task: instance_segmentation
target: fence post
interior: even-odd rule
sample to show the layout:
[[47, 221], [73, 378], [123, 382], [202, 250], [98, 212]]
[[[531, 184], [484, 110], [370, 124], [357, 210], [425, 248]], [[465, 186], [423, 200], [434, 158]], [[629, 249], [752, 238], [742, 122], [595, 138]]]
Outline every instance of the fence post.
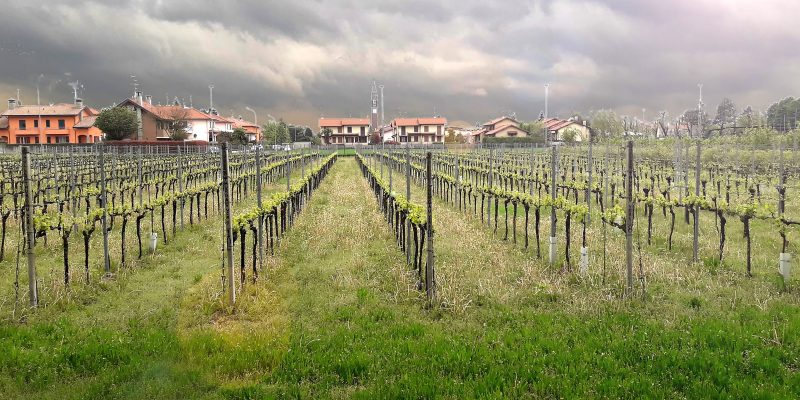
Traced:
[[592, 139], [590, 133], [589, 138], [588, 157], [587, 164], [588, 176], [588, 180], [586, 192], [587, 211], [586, 218], [586, 222], [587, 226], [590, 223], [591, 219], [590, 219], [592, 199], [591, 200], [593, 177], [593, 148]]
[[[182, 156], [182, 152], [180, 146], [178, 146], [178, 169], [177, 174], [179, 194], [183, 192]], [[180, 203], [180, 226], [182, 230], [184, 227], [184, 217], [185, 201], [185, 197], [181, 194]]]
[[257, 179], [256, 180], [257, 190], [256, 188], [257, 196], [257, 204], [259, 212], [257, 232], [258, 238], [258, 249], [259, 269], [261, 269], [263, 274], [263, 257], [264, 253], [263, 248], [263, 223], [264, 219], [260, 212], [263, 205], [262, 200], [262, 178], [261, 171], [260, 146], [256, 146], [255, 152], [256, 170]]
[[101, 190], [100, 205], [102, 209], [103, 248], [104, 258], [104, 271], [108, 277], [111, 273], [110, 268], [109, 245], [108, 241], [107, 200], [107, 196], [105, 172], [105, 144], [101, 144], [99, 147], [99, 164], [100, 172]]
[[434, 259], [434, 234], [432, 212], [432, 172], [431, 168], [432, 160], [432, 153], [428, 150], [426, 157], [426, 172], [427, 180], [426, 184], [427, 222], [427, 252], [426, 275], [426, 296], [430, 307], [435, 295], [435, 282]]
[[[699, 201], [695, 204], [694, 211], [693, 243], [693, 262], [698, 262], [699, 242], [699, 222], [700, 204]], [[700, 183], [701, 179], [700, 175], [701, 171], [700, 167], [701, 161], [701, 145], [699, 140], [696, 145], [695, 181], [695, 196], [697, 199], [700, 195]]]
[[[405, 159], [406, 159], [405, 177], [406, 183], [406, 201], [410, 203], [411, 201], [411, 185], [410, 181], [411, 177], [411, 169], [410, 144], [406, 143]], [[406, 217], [406, 258], [407, 264], [411, 264], [411, 248], [409, 244], [411, 241], [411, 225], [410, 220]]]
[[290, 181], [291, 170], [290, 159], [290, 149], [289, 151], [287, 146], [286, 155], [286, 169], [285, 167], [286, 173], [286, 177], [287, 181], [286, 188], [287, 192], [290, 192], [291, 188]]
[[25, 226], [27, 241], [27, 260], [28, 272], [30, 305], [33, 307], [38, 307], [38, 292], [35, 262], [34, 248], [35, 244], [35, 231], [33, 223], [33, 215], [34, 211], [30, 183], [30, 178], [31, 172], [29, 146], [23, 146], [21, 150], [22, 166], [25, 202]]
[[236, 296], [235, 294], [236, 282], [234, 278], [234, 261], [233, 246], [232, 217], [229, 175], [228, 143], [223, 141], [221, 152], [221, 165], [224, 215], [225, 239], [225, 249], [227, 261], [227, 278], [228, 300], [230, 305], [235, 304]]
[[557, 242], [556, 235], [556, 212], [555, 203], [557, 195], [556, 182], [557, 167], [558, 149], [554, 144], [552, 147], [551, 162], [551, 199], [553, 203], [551, 206], [550, 226], [549, 251], [549, 264], [554, 265], [556, 261], [556, 256], [557, 250], [556, 246]]
[[[489, 150], [489, 166], [488, 183], [488, 187], [492, 190], [493, 184], [493, 167], [494, 149], [492, 146]], [[487, 205], [487, 225], [491, 228], [491, 205], [492, 203], [490, 198]]]
[[457, 207], [460, 212], [461, 210], [461, 193], [460, 164], [460, 160], [458, 155], [456, 152], [455, 159], [456, 157], [455, 166], [455, 180], [456, 188], [455, 199], [457, 203]]
[[627, 159], [626, 182], [626, 215], [625, 226], [626, 244], [625, 248], [626, 252], [626, 271], [627, 275], [626, 294], [630, 295], [632, 293], [633, 279], [633, 227], [635, 215], [635, 204], [633, 200], [633, 168], [634, 164], [633, 149], [633, 141], [629, 140], [627, 144]]

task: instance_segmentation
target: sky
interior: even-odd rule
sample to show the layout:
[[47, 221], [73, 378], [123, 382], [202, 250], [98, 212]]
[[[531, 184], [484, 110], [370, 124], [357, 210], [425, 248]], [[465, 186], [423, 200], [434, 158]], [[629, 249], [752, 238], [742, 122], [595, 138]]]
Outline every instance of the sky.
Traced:
[[475, 124], [505, 114], [524, 120], [536, 119], [545, 107], [544, 85], [549, 83], [548, 114], [559, 118], [604, 108], [639, 117], [654, 120], [663, 109], [673, 118], [698, 105], [699, 83], [703, 84], [703, 100], [711, 116], [722, 97], [731, 98], [740, 109], [748, 105], [764, 110], [777, 99], [800, 95], [800, 0], [628, 0], [606, 1], [551, 0], [531, 1], [503, 0], [318, 0], [269, 1], [251, 0], [4, 0], [0, 13], [0, 97], [15, 97], [19, 88], [23, 103], [35, 104], [37, 83], [42, 103], [71, 102], [71, 82], [80, 81], [80, 95], [88, 105], [101, 109], [132, 95], [132, 74], [142, 91], [162, 103], [178, 98], [201, 109], [209, 105], [209, 84], [214, 84], [213, 105], [224, 115], [254, 116], [245, 107], [254, 108], [261, 124], [272, 117], [317, 128], [318, 117], [367, 116], [370, 111], [370, 90], [373, 79], [384, 86], [384, 118], [443, 116], [463, 124]]

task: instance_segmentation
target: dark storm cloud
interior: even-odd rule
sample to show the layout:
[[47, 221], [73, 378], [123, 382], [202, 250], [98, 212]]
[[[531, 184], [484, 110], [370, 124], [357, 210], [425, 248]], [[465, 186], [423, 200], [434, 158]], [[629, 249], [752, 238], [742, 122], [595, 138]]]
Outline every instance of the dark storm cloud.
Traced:
[[793, 78], [800, 70], [800, 36], [794, 28], [800, 5], [792, 0], [746, 1], [741, 0], [669, 1], [488, 1], [483, 0], [413, 1], [326, 1], [96, 0], [10, 1], [0, 9], [0, 96], [10, 97], [19, 87], [27, 103], [34, 101], [37, 79], [45, 101], [68, 101], [71, 97], [70, 81], [79, 80], [85, 85], [84, 97], [91, 105], [104, 106], [128, 96], [132, 92], [130, 75], [136, 75], [142, 89], [158, 102], [192, 98], [195, 105], [207, 106], [209, 82], [215, 84], [214, 103], [223, 113], [244, 113], [245, 104], [257, 109], [263, 122], [267, 114], [313, 125], [319, 115], [365, 115], [368, 111], [370, 81], [374, 79], [386, 85], [386, 116], [443, 114], [453, 120], [476, 122], [500, 113], [515, 112], [522, 118], [535, 118], [543, 108], [543, 83], [551, 83], [551, 115], [610, 107], [639, 116], [643, 107], [653, 116], [659, 110], [668, 110], [674, 115], [697, 104], [697, 82], [703, 82], [705, 102], [712, 109], [723, 96], [731, 97], [741, 107], [751, 104], [758, 109], [781, 97], [800, 94], [800, 82]]

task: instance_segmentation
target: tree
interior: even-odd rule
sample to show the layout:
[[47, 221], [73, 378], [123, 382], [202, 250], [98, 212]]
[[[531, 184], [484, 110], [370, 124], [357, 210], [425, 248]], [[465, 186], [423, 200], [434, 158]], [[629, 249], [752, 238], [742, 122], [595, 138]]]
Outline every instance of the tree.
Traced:
[[736, 122], [737, 110], [736, 106], [733, 101], [728, 98], [723, 98], [720, 104], [718, 105], [715, 117], [713, 123], [722, 126], [728, 126], [732, 125]]
[[767, 111], [767, 123], [774, 129], [783, 132], [792, 130], [798, 126], [798, 117], [800, 113], [800, 98], [796, 99], [792, 97], [787, 97], [771, 105]]
[[598, 134], [598, 137], [604, 137], [613, 138], [622, 136], [625, 130], [623, 121], [613, 110], [599, 110], [591, 113], [591, 117], [590, 126], [592, 130]]
[[185, 140], [189, 137], [188, 124], [189, 110], [180, 106], [172, 106], [165, 116], [166, 122], [166, 129], [169, 134], [170, 139], [175, 140]]
[[262, 130], [263, 142], [270, 144], [277, 144], [286, 143], [290, 141], [289, 129], [285, 122], [281, 121], [271, 121], [263, 125]]
[[242, 127], [237, 127], [230, 133], [224, 132], [217, 135], [217, 141], [221, 143], [225, 142], [236, 145], [246, 145], [248, 142], [248, 138], [247, 133]]
[[539, 134], [544, 132], [545, 128], [543, 121], [537, 120], [536, 121], [524, 122], [520, 122], [520, 129], [524, 130], [529, 134]]
[[567, 128], [562, 134], [562, 141], [566, 143], [572, 143], [576, 142], [577, 138], [580, 134], [578, 130], [574, 128]]
[[766, 121], [761, 114], [753, 110], [751, 106], [747, 106], [742, 112], [737, 119], [737, 126], [741, 127], [746, 128], [758, 127], [766, 125]]
[[689, 131], [691, 136], [696, 138], [703, 137], [706, 133], [701, 132], [702, 128], [701, 124], [706, 124], [708, 121], [708, 116], [704, 110], [701, 115], [697, 108], [692, 109], [688, 109], [682, 114], [681, 119], [684, 123], [688, 125]]
[[94, 126], [104, 132], [106, 140], [122, 140], [131, 136], [137, 132], [138, 128], [138, 120], [135, 112], [125, 107], [114, 107], [101, 111], [96, 120]]
[[454, 129], [451, 127], [446, 128], [445, 143], [456, 143], [456, 135]]
[[382, 137], [380, 133], [376, 131], [369, 135], [369, 144], [378, 144], [382, 143]]

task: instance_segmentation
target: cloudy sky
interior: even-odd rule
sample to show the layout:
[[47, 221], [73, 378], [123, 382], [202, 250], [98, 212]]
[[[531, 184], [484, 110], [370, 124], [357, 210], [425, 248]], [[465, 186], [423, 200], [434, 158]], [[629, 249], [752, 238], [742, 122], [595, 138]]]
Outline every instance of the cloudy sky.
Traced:
[[606, 107], [638, 116], [645, 107], [648, 120], [664, 109], [673, 116], [697, 104], [698, 84], [702, 82], [705, 104], [714, 109], [722, 97], [731, 97], [740, 108], [749, 105], [762, 110], [778, 98], [800, 95], [800, 0], [587, 0], [496, 1], [480, 0], [318, 0], [269, 1], [181, 0], [4, 0], [0, 13], [0, 95], [6, 100], [20, 89], [23, 103], [35, 104], [38, 81], [42, 102], [72, 101], [71, 81], [83, 83], [82, 95], [91, 106], [102, 107], [131, 95], [131, 74], [136, 76], [142, 90], [162, 103], [177, 96], [199, 107], [208, 106], [208, 85], [214, 83], [214, 105], [224, 114], [248, 115], [246, 105], [256, 109], [262, 122], [270, 115], [314, 127], [319, 116], [367, 116], [372, 79], [385, 85], [385, 117], [445, 115], [452, 121], [477, 122], [512, 112], [522, 119], [535, 119], [544, 108], [544, 83], [550, 83], [550, 114], [565, 117], [574, 111], [585, 113]]

